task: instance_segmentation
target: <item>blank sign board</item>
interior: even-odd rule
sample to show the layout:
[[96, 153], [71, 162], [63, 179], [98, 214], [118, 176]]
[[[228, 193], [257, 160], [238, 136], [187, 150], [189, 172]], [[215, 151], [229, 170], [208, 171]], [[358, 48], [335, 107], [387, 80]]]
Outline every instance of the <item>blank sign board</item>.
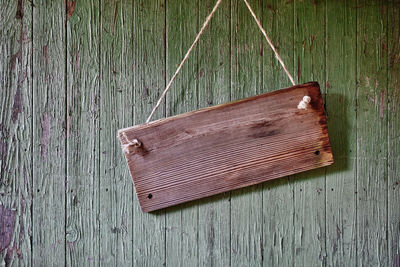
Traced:
[[333, 164], [332, 154], [323, 103], [318, 83], [311, 82], [221, 105], [211, 107], [119, 130], [118, 133], [142, 210], [148, 212], [185, 202], [256, 184], [269, 180]]

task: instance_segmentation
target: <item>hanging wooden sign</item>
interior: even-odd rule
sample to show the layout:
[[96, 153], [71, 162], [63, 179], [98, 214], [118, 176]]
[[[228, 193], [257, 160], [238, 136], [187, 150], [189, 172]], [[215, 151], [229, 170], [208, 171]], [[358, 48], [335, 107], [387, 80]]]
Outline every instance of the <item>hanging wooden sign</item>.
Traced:
[[142, 211], [148, 212], [185, 202], [252, 185], [273, 179], [332, 164], [333, 160], [323, 103], [318, 83], [312, 82], [224, 104], [119, 130], [119, 136], [135, 187]]

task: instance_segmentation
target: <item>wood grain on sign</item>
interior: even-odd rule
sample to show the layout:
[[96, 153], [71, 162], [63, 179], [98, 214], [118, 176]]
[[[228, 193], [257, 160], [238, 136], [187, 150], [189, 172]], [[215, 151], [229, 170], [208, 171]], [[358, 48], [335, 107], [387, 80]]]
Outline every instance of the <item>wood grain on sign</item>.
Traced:
[[[226, 104], [216, 106], [120, 130], [119, 136], [133, 180], [142, 210], [148, 212], [196, 199], [259, 183], [265, 181], [332, 164], [333, 160], [322, 99], [318, 83], [312, 82]], [[298, 105], [304, 96], [309, 96], [311, 101], [307, 109], [298, 109]], [[135, 138], [141, 143], [139, 147], [130, 144]]]

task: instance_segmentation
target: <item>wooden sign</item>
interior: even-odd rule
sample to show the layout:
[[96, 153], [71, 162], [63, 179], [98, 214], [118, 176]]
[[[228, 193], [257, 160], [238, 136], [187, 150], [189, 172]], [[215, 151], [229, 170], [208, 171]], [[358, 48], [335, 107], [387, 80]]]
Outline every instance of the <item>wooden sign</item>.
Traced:
[[318, 83], [312, 82], [228, 103], [124, 129], [119, 130], [119, 136], [136, 190], [142, 211], [147, 212], [259, 183], [269, 180], [332, 164], [333, 160], [322, 99]]

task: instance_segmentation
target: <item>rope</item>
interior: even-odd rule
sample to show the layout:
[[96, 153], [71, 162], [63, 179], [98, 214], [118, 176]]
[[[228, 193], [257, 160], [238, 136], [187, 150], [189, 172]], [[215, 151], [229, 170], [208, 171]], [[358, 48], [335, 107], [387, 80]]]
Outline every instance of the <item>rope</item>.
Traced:
[[293, 78], [286, 67], [279, 54], [275, 47], [263, 28], [260, 22], [255, 14], [247, 1], [248, 0], [243, 0], [248, 8], [253, 17], [257, 24], [259, 28], [263, 34], [269, 45], [275, 54], [275, 55], [278, 60], [289, 78], [293, 85], [295, 85], [294, 79]]
[[[201, 28], [194, 41], [186, 53], [184, 57], [171, 79], [168, 83], [162, 94], [154, 107], [146, 121], [146, 123], [150, 122], [153, 115], [161, 103], [171, 86], [177, 75], [180, 71], [184, 63], [185, 63], [194, 47], [207, 26], [209, 22], [219, 6], [222, 0], [218, 0], [215, 5], [211, 12], [207, 17]], [[248, 0], [243, 0], [251, 13], [259, 28], [263, 34], [274, 53], [293, 85], [295, 85], [294, 79], [289, 72], [277, 51], [269, 37], [267, 35], [260, 22], [250, 6], [247, 1]]]
[[213, 9], [206, 19], [201, 29], [197, 35], [194, 41], [187, 52], [182, 61], [178, 67], [175, 73], [172, 77], [159, 99], [157, 103], [146, 121], [147, 124], [149, 122], [154, 113], [161, 103], [161, 102], [170, 88], [172, 83], [181, 69], [183, 65], [189, 56], [192, 50], [198, 41], [201, 35], [205, 29], [215, 12], [222, 1], [223, 0], [218, 0]]

